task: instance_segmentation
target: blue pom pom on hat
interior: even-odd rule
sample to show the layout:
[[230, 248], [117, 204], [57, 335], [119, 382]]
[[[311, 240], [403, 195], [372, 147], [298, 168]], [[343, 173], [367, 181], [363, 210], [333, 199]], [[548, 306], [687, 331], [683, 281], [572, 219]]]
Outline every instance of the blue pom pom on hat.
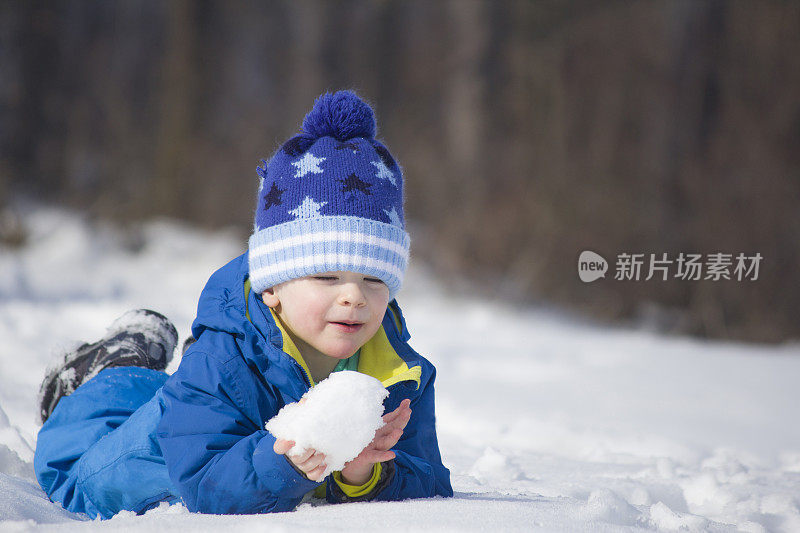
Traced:
[[321, 94], [303, 121], [302, 132], [288, 140], [258, 172], [260, 180], [253, 233], [249, 240], [249, 275], [253, 290], [261, 292], [281, 282], [327, 271], [352, 271], [379, 278], [388, 285], [391, 301], [401, 287], [409, 257], [410, 239], [405, 229], [403, 209], [403, 179], [401, 170], [385, 146], [375, 139], [376, 125], [373, 110], [351, 90]]

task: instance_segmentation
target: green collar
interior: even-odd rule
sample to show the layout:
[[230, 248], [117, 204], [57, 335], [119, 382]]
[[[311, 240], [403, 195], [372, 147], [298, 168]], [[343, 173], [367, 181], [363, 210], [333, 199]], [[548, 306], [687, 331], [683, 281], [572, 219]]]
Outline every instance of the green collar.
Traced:
[[345, 370], [350, 371], [358, 371], [358, 365], [360, 354], [360, 348], [356, 353], [349, 357], [345, 359], [340, 360], [332, 371], [331, 373]]

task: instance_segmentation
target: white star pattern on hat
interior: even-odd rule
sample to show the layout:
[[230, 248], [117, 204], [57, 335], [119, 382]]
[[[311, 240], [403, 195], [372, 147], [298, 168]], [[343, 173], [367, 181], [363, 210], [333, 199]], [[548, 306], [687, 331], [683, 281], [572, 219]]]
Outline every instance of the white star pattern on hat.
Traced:
[[403, 227], [402, 223], [399, 217], [395, 207], [393, 205], [391, 211], [384, 209], [384, 211], [390, 219], [390, 223], [401, 228]]
[[329, 202], [317, 202], [307, 195], [301, 204], [295, 209], [288, 213], [299, 219], [316, 217], [320, 216], [319, 210]]
[[302, 177], [309, 173], [313, 173], [318, 174], [323, 172], [319, 165], [321, 163], [327, 158], [323, 157], [315, 157], [309, 150], [300, 160], [290, 163], [298, 169], [294, 177]]
[[373, 161], [370, 163], [375, 166], [378, 171], [375, 178], [382, 179], [387, 179], [391, 182], [393, 186], [397, 187], [396, 180], [394, 175], [382, 161], [377, 162]]

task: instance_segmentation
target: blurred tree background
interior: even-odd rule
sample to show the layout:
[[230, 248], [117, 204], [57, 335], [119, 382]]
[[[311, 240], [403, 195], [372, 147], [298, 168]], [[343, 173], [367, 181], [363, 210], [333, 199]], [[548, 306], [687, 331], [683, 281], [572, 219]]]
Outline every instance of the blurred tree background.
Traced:
[[[665, 330], [712, 337], [772, 342], [800, 338], [800, 145], [800, 3], [787, 1], [662, 0], [557, 2], [467, 0], [229, 1], [152, 0], [0, 1], [0, 210], [10, 211], [18, 197], [35, 198], [127, 224], [157, 215], [176, 217], [206, 228], [234, 225], [241, 228], [243, 245], [252, 223], [257, 164], [296, 131], [316, 96], [325, 90], [353, 88], [376, 107], [380, 135], [404, 168], [413, 259], [430, 266], [444, 279], [468, 279], [475, 291], [520, 302], [552, 303], [610, 321], [643, 320]], [[621, 253], [762, 253], [758, 281], [614, 281], [614, 259]], [[612, 264], [607, 278], [587, 285], [577, 278], [577, 257], [585, 248], [600, 253]]]

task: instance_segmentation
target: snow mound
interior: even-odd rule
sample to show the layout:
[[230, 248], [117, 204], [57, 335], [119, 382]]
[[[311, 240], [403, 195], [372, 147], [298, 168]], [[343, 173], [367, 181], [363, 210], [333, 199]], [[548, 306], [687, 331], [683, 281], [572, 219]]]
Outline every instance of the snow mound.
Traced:
[[298, 455], [309, 449], [314, 449], [326, 455], [327, 468], [324, 475], [342, 469], [346, 463], [355, 458], [374, 437], [376, 430], [383, 426], [383, 400], [388, 396], [388, 392], [377, 379], [355, 371], [343, 371], [334, 373], [311, 389], [303, 396], [304, 401], [289, 404], [282, 408], [277, 415], [267, 422], [265, 428], [276, 438], [294, 441], [295, 445], [288, 453]]
[[35, 480], [30, 480], [0, 472], [0, 531], [4, 532], [13, 531], [29, 531], [34, 530], [38, 524], [46, 524], [64, 522], [68, 522], [74, 525], [79, 521], [87, 520], [86, 515], [76, 514], [65, 510], [61, 506], [50, 501]]
[[599, 489], [591, 492], [583, 512], [584, 518], [591, 522], [595, 521], [618, 525], [628, 526], [632, 526], [636, 525], [640, 518], [640, 513], [636, 508], [629, 504], [627, 500], [612, 490], [606, 489]]
[[662, 502], [658, 502], [650, 507], [650, 520], [652, 525], [658, 529], [664, 531], [677, 531], [681, 530], [688, 531], [703, 531], [707, 529], [709, 525], [708, 521], [702, 517], [684, 513], [675, 512]]
[[519, 468], [512, 463], [505, 454], [491, 447], [487, 447], [484, 451], [483, 455], [476, 461], [468, 473], [480, 483], [502, 483], [511, 480], [521, 479], [523, 475]]
[[20, 477], [31, 479], [35, 479], [32, 467], [33, 451], [17, 427], [11, 424], [1, 404], [0, 406], [0, 473]]

